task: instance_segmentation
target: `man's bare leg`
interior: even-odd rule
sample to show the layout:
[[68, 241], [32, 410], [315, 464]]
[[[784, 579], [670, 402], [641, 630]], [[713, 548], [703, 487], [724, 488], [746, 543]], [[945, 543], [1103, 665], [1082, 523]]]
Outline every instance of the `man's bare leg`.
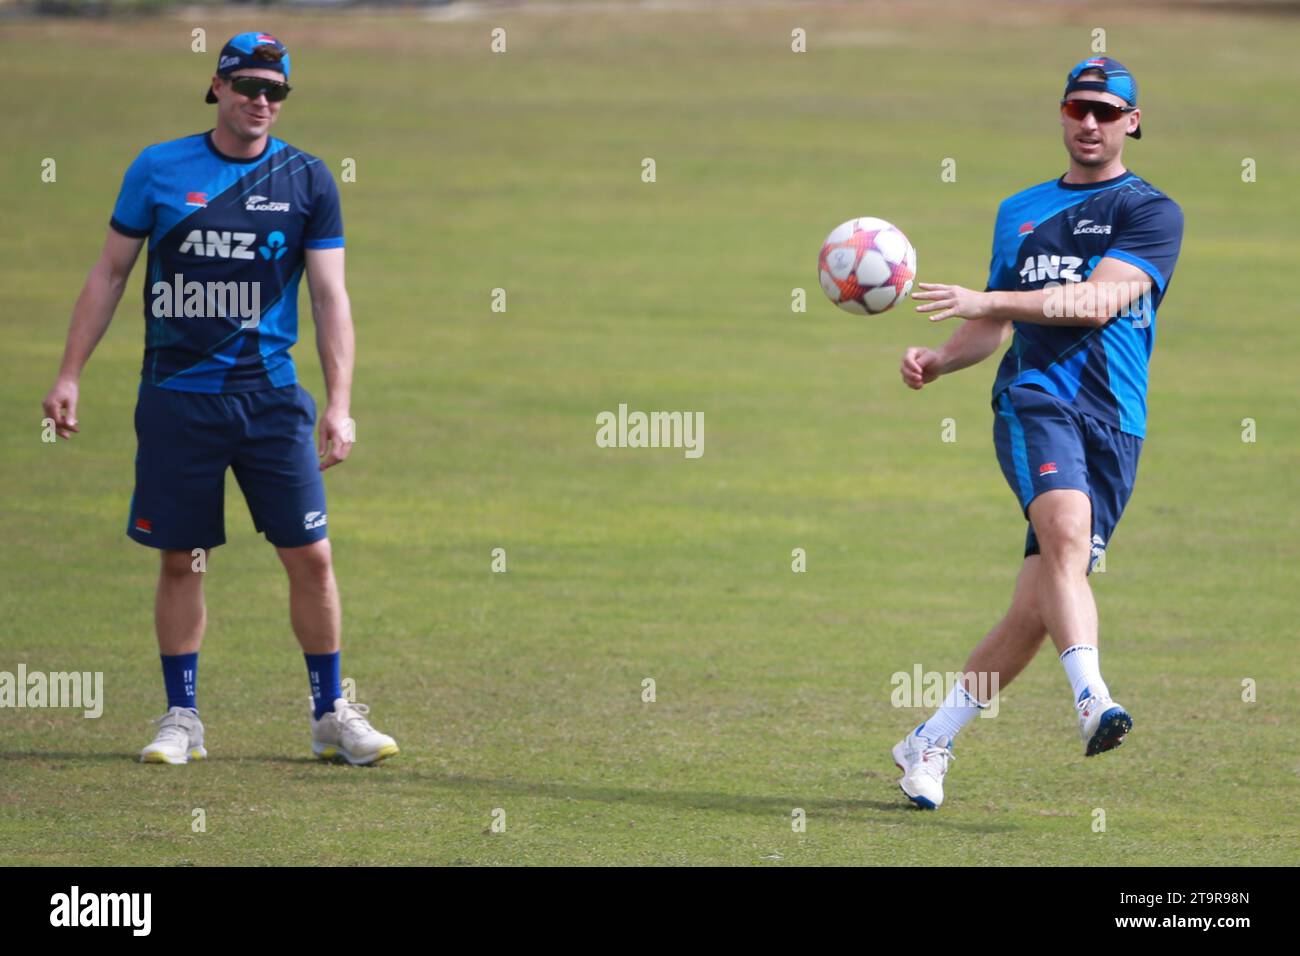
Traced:
[[340, 669], [341, 606], [336, 580], [333, 572], [331, 547], [328, 538], [298, 547], [277, 547], [277, 553], [288, 575], [290, 594], [290, 614], [292, 627], [305, 656], [313, 702], [313, 716], [317, 721], [334, 708], [334, 702], [342, 696]]
[[332, 654], [340, 651], [341, 619], [341, 603], [332, 564], [332, 554], [328, 538], [308, 545], [291, 548], [277, 548], [277, 553], [288, 575], [290, 592], [290, 613], [293, 630], [304, 653], [313, 655]]
[[206, 625], [206, 612], [203, 590], [203, 572], [195, 570], [195, 558], [190, 550], [163, 550], [160, 555], [160, 570], [155, 601], [155, 626], [169, 710], [159, 721], [155, 739], [140, 752], [141, 762], [164, 764], [183, 764], [206, 756], [202, 724], [197, 715], [196, 695], [198, 654]]
[[1039, 543], [1043, 565], [1040, 577], [1040, 607], [1043, 620], [1059, 653], [1080, 644], [1096, 647], [1098, 643], [1098, 623], [1096, 606], [1087, 577], [1087, 571], [1091, 556], [1091, 501], [1084, 492], [1073, 489], [1059, 489], [1046, 492], [1035, 498], [1029, 506], [1029, 516]]
[[1091, 553], [1092, 502], [1084, 492], [1073, 489], [1058, 489], [1038, 495], [1028, 509], [1040, 547], [1042, 560], [1039, 589], [1039, 600], [1043, 621], [1051, 634], [1070, 684], [1087, 757], [1118, 747], [1132, 726], [1132, 718], [1122, 706], [1113, 701], [1099, 668], [1097, 608], [1087, 576]]
[[[1041, 646], [1047, 633], [1039, 607], [1041, 557], [1037, 554], [1026, 557], [1019, 574], [1010, 607], [1005, 616], [986, 635], [971, 653], [964, 668], [966, 689], [978, 698], [981, 692], [987, 688], [1003, 689], [1026, 668]], [[988, 674], [983, 688], [970, 676]], [[979, 703], [987, 704], [987, 698]]]
[[987, 706], [996, 694], [1024, 670], [1042, 644], [1046, 633], [1039, 607], [1042, 558], [1036, 555], [1026, 558], [1022, 566], [1008, 611], [972, 651], [966, 663], [961, 683], [950, 689], [940, 708], [919, 727], [920, 735], [936, 743], [951, 742], [958, 732], [977, 716], [982, 705]]
[[934, 809], [943, 803], [943, 779], [952, 756], [951, 745], [957, 733], [989, 704], [992, 698], [1024, 670], [1044, 641], [1046, 632], [1041, 609], [1043, 559], [1032, 554], [1023, 562], [1008, 611], [972, 651], [965, 665], [963, 680], [951, 688], [938, 710], [892, 749], [893, 760], [904, 772], [899, 784], [905, 795], [921, 808]]
[[198, 653], [206, 625], [206, 612], [203, 589], [203, 573], [193, 570], [194, 558], [189, 550], [165, 550], [161, 552], [160, 572], [155, 599], [155, 627], [160, 653], [165, 656]]
[[290, 588], [290, 610], [293, 629], [306, 658], [313, 703], [312, 744], [314, 754], [324, 758], [342, 757], [352, 764], [371, 764], [395, 755], [400, 752], [393, 738], [376, 730], [365, 717], [368, 708], [342, 698], [340, 674], [341, 603], [332, 564], [332, 552], [327, 538], [308, 545], [291, 548], [276, 548], [288, 575]]

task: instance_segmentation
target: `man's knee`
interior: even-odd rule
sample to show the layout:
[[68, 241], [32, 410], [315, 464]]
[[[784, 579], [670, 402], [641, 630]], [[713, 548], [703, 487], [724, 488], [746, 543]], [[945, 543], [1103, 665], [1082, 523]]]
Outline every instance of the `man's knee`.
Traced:
[[310, 544], [293, 548], [281, 548], [277, 550], [290, 576], [300, 581], [323, 583], [332, 576], [332, 554], [328, 538]]
[[202, 577], [196, 565], [197, 558], [188, 550], [161, 550], [160, 573], [161, 577], [168, 583], [178, 583], [197, 579], [201, 581]]
[[1082, 492], [1071, 490], [1047, 492], [1030, 504], [1030, 516], [1042, 557], [1055, 565], [1078, 565], [1081, 569], [1086, 567], [1091, 547], [1091, 502]]

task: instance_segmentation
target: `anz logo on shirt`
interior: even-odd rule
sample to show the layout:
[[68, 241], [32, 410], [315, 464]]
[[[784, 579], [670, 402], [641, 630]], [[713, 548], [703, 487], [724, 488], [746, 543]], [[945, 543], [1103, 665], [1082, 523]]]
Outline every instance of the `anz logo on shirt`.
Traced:
[[1080, 282], [1085, 280], [1092, 268], [1087, 269], [1081, 274], [1075, 271], [1085, 261], [1078, 256], [1040, 254], [1027, 257], [1019, 274], [1022, 285], [1047, 281], [1059, 281]]
[[258, 253], [264, 260], [278, 260], [288, 252], [284, 234], [277, 230], [268, 235], [265, 244], [256, 246], [257, 252], [252, 251], [259, 237], [255, 233], [195, 229], [191, 231], [182, 242], [178, 251], [204, 257], [249, 260], [256, 259]]

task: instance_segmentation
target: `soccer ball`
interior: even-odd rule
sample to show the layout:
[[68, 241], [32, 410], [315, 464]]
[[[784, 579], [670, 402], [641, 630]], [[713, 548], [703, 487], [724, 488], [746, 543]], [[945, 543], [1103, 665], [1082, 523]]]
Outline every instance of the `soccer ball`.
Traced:
[[873, 217], [863, 217], [847, 221], [834, 229], [823, 244], [819, 257], [819, 280], [822, 289], [830, 300], [844, 310], [858, 314], [875, 314], [887, 311], [910, 291], [916, 272], [916, 253], [906, 236], [889, 222]]

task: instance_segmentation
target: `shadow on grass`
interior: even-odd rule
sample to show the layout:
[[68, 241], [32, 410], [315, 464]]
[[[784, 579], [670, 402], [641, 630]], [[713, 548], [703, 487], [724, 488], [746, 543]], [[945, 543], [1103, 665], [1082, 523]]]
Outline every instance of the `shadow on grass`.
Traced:
[[[139, 763], [139, 752], [105, 752], [83, 751], [78, 752], [34, 750], [30, 751], [10, 751], [0, 752], [0, 761], [66, 762]], [[193, 762], [199, 764], [258, 763], [280, 763], [310, 765], [330, 763], [315, 756], [264, 755], [211, 756]]]
[[942, 814], [918, 810], [900, 795], [897, 799], [867, 798], [821, 799], [779, 795], [761, 796], [700, 790], [655, 790], [628, 787], [493, 779], [450, 775], [413, 774], [407, 772], [403, 777], [418, 776], [429, 786], [449, 790], [492, 794], [493, 798], [512, 796], [617, 804], [624, 803], [670, 810], [707, 810], [763, 816], [778, 815], [788, 818], [795, 807], [803, 808], [808, 815], [847, 821], [880, 822], [880, 815], [891, 817], [889, 822], [908, 823], [913, 821], [963, 832], [978, 833], [1018, 832], [1021, 827], [1008, 822], [954, 820]]
[[[635, 805], [675, 811], [716, 811], [763, 816], [779, 815], [787, 818], [795, 807], [803, 808], [808, 815], [852, 822], [880, 822], [883, 814], [891, 823], [918, 824], [969, 833], [994, 833], [1017, 832], [1021, 828], [1013, 823], [953, 819], [942, 811], [934, 813], [919, 810], [900, 796], [833, 799], [811, 799], [781, 795], [755, 795], [697, 790], [667, 790], [547, 781], [542, 782], [426, 773], [408, 766], [396, 773], [383, 773], [401, 767], [400, 761], [390, 766], [349, 767], [347, 776], [333, 776], [334, 781], [350, 779], [358, 784], [373, 783], [409, 788], [413, 785], [488, 796], [493, 800], [511, 796], [553, 800]], [[135, 753], [21, 751], [0, 753], [0, 759], [51, 762], [137, 762]], [[311, 756], [289, 756], [280, 754], [209, 756], [199, 764], [286, 764], [307, 767], [348, 767], [344, 761], [327, 761]], [[865, 785], [868, 790], [893, 791], [894, 785], [870, 780]]]

